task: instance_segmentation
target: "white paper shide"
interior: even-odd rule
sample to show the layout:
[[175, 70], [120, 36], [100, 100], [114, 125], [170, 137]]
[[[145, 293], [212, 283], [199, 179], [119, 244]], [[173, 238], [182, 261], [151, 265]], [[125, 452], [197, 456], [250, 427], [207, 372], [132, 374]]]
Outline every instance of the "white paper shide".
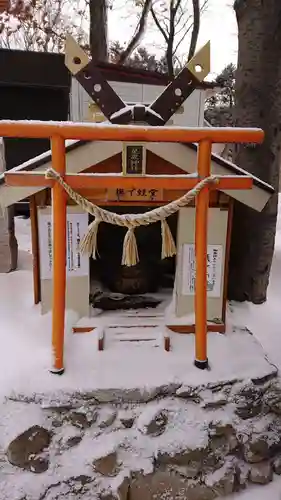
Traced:
[[[88, 227], [88, 214], [84, 213], [67, 213], [67, 224], [66, 245], [67, 249], [66, 260], [67, 277], [82, 276], [87, 276], [89, 273], [89, 257], [81, 255], [79, 248], [80, 242]], [[38, 214], [39, 237], [40, 259], [40, 269], [41, 279], [52, 279], [53, 257], [52, 230], [52, 214], [40, 213], [40, 210]]]
[[[207, 252], [207, 285], [208, 297], [219, 298], [221, 295], [221, 283], [222, 279], [223, 247], [222, 245], [208, 245]], [[183, 261], [182, 290], [182, 295], [195, 295], [196, 264], [195, 251], [195, 244], [184, 244], [182, 256]]]

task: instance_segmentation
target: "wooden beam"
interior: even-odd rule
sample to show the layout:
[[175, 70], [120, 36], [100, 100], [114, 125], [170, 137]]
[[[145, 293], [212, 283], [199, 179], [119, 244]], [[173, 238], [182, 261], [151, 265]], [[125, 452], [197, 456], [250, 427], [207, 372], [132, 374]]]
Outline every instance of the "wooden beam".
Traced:
[[188, 69], [198, 81], [202, 82], [205, 78], [210, 72], [211, 68], [210, 60], [212, 55], [210, 54], [211, 50], [210, 41], [208, 41], [193, 57], [186, 65]]
[[[194, 188], [198, 183], [200, 179], [197, 177], [191, 177], [184, 175], [180, 176], [174, 175], [133, 177], [126, 177], [122, 175], [88, 174], [80, 174], [69, 174], [64, 177], [67, 184], [74, 189], [116, 189], [120, 188], [127, 189], [169, 189], [187, 191]], [[18, 172], [8, 172], [5, 173], [5, 181], [7, 185], [12, 186], [47, 187], [53, 187], [57, 181], [50, 179], [46, 179], [44, 173]], [[249, 176], [220, 176], [218, 184], [210, 184], [210, 189], [220, 189], [224, 190], [239, 189], [237, 190], [251, 189], [253, 184], [253, 179]]]
[[[183, 325], [169, 325], [169, 324], [165, 326], [170, 330], [176, 333], [183, 334], [190, 334], [195, 332], [195, 324]], [[207, 328], [207, 332], [225, 333], [226, 325], [223, 323], [216, 324], [212, 324], [208, 323]], [[96, 326], [91, 325], [93, 326], [82, 326], [84, 327], [74, 326], [72, 328], [72, 332], [75, 334], [82, 334], [91, 332], [97, 328], [99, 328]], [[164, 340], [166, 344], [166, 338], [168, 337], [164, 337]]]
[[[53, 208], [52, 218], [53, 226], [53, 284], [52, 307], [52, 335], [53, 357], [53, 366], [51, 370], [52, 373], [62, 374], [64, 371], [64, 340], [65, 318], [66, 276], [66, 202], [67, 198], [65, 192], [59, 183], [55, 183], [52, 194]], [[66, 166], [65, 144], [61, 137], [57, 136], [52, 138], [51, 146], [52, 150], [53, 166], [61, 175], [64, 175]]]
[[[188, 324], [190, 325], [167, 325], [167, 328], [172, 331], [179, 334], [190, 334], [195, 332], [195, 325], [193, 324], [194, 325]], [[221, 333], [225, 333], [226, 328], [225, 323], [215, 324], [209, 324], [208, 322], [207, 327], [207, 332]]]
[[225, 256], [224, 277], [223, 294], [222, 315], [222, 319], [223, 323], [226, 323], [226, 310], [227, 304], [228, 282], [229, 271], [230, 255], [231, 248], [232, 226], [233, 222], [234, 204], [234, 200], [231, 198], [229, 202], [228, 213], [227, 231], [226, 240]]
[[[201, 369], [205, 369], [208, 367], [207, 346], [207, 262], [208, 228], [209, 191], [205, 187], [198, 195], [196, 199], [195, 239], [196, 268], [195, 285], [195, 366]], [[198, 160], [198, 173], [202, 178], [210, 176], [210, 169], [212, 145], [210, 141], [204, 141], [199, 145]]]
[[41, 298], [40, 272], [40, 265], [39, 248], [38, 227], [37, 206], [36, 201], [36, 197], [34, 194], [29, 201], [30, 212], [31, 228], [32, 251], [33, 269], [33, 284], [34, 300], [34, 304], [38, 304], [40, 302]]
[[65, 65], [72, 74], [75, 75], [84, 68], [88, 64], [90, 60], [88, 56], [78, 44], [75, 40], [71, 35], [67, 34], [65, 40]]
[[118, 125], [92, 124], [67, 122], [18, 121], [6, 120], [0, 120], [0, 137], [48, 138], [55, 135], [65, 139], [87, 140], [98, 141], [102, 140], [107, 141], [121, 141], [154, 142], [197, 143], [203, 140], [207, 140], [216, 143], [261, 143], [264, 138], [264, 134], [263, 130], [256, 128], [230, 128], [224, 127], [218, 128], [214, 127], [198, 128], [140, 126]]
[[145, 116], [145, 121], [150, 125], [157, 126], [167, 124], [170, 119], [173, 115], [191, 95], [198, 86], [199, 82], [203, 81], [210, 71], [210, 45], [208, 42], [188, 63], [172, 80], [149, 107]]
[[[162, 190], [163, 194], [163, 199], [151, 200], [149, 196], [146, 198], [140, 198], [136, 192], [133, 195], [130, 199], [128, 198], [125, 202], [122, 197], [118, 199], [115, 189], [114, 192], [114, 197], [109, 194], [114, 190], [100, 189], [78, 189], [77, 192], [81, 195], [97, 205], [106, 206], [114, 205], [119, 206], [153, 206], [160, 206], [166, 204], [171, 201], [176, 200], [186, 194], [186, 190], [175, 190], [171, 189], [167, 190]], [[227, 206], [227, 203], [221, 203], [220, 199], [221, 191], [211, 190], [210, 193], [210, 206]], [[75, 204], [74, 200], [69, 200], [68, 203]], [[193, 207], [194, 203], [193, 202], [188, 205]], [[229, 197], [225, 195], [225, 197], [228, 201]]]

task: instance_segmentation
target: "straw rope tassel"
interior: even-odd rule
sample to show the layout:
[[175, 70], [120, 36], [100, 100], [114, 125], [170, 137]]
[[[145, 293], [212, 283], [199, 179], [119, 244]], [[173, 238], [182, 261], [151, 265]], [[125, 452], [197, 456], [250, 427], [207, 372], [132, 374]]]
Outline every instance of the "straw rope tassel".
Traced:
[[129, 267], [135, 266], [139, 261], [139, 258], [137, 244], [135, 235], [134, 230], [134, 228], [130, 227], [128, 229], [124, 239], [123, 246], [122, 265]]
[[164, 220], [161, 220], [161, 226], [162, 244], [161, 259], [164, 259], [176, 255], [176, 246], [170, 228], [166, 219], [162, 219]]
[[82, 239], [80, 243], [80, 251], [82, 255], [86, 254], [90, 256], [94, 259], [95, 261], [98, 255], [97, 246], [97, 236], [99, 225], [101, 221], [99, 218], [95, 218], [95, 219], [88, 227], [87, 231]]
[[71, 199], [72, 199], [84, 210], [96, 218], [89, 226], [88, 229], [81, 242], [80, 249], [82, 253], [92, 254], [93, 259], [96, 259], [97, 251], [97, 235], [99, 223], [103, 222], [128, 228], [124, 239], [123, 248], [122, 265], [129, 266], [134, 266], [139, 262], [139, 258], [137, 244], [134, 229], [139, 226], [146, 226], [156, 222], [161, 221], [162, 246], [162, 258], [171, 257], [176, 254], [176, 246], [166, 218], [175, 213], [183, 207], [187, 206], [200, 192], [203, 188], [212, 183], [218, 183], [219, 179], [215, 176], [202, 179], [195, 187], [180, 198], [165, 205], [142, 214], [116, 214], [97, 206], [76, 192], [66, 183], [61, 175], [52, 168], [45, 172], [45, 178], [55, 180], [59, 182]]

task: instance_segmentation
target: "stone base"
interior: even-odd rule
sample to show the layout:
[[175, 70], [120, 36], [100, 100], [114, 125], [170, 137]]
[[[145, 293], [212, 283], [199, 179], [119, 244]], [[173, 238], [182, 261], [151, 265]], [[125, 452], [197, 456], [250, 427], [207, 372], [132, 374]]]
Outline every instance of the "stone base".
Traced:
[[119, 394], [119, 403], [103, 402], [112, 399], [110, 391], [94, 391], [92, 395], [84, 393], [71, 394], [62, 401], [55, 399], [46, 401], [38, 396], [24, 400], [8, 399], [2, 407], [1, 424], [5, 431], [0, 439], [0, 456], [1, 494], [10, 500], [19, 500], [17, 494], [22, 488], [27, 498], [70, 499], [75, 493], [80, 499], [129, 500], [161, 500], [165, 498], [180, 500], [212, 500], [244, 489], [252, 483], [263, 485], [273, 480], [273, 472], [281, 474], [281, 387], [276, 376], [269, 380], [258, 379], [241, 382], [207, 383], [203, 385], [180, 388], [175, 384], [168, 387], [147, 402], [122, 402], [122, 393]]
[[116, 294], [109, 292], [99, 292], [96, 296], [90, 295], [90, 302], [94, 308], [100, 309], [104, 311], [125, 310], [155, 308], [162, 302], [153, 297], [138, 295], [130, 295]]
[[5, 273], [16, 270], [18, 261], [18, 247], [17, 240], [15, 236], [14, 222], [13, 213], [13, 209], [7, 209], [2, 213], [0, 209], [0, 273]]

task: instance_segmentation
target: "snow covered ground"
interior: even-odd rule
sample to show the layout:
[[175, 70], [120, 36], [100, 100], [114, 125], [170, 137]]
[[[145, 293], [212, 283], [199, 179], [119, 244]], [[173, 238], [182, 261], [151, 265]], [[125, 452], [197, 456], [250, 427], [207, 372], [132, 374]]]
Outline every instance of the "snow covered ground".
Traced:
[[281, 370], [281, 313], [280, 315], [281, 297], [281, 200], [279, 200], [279, 211], [275, 244], [275, 252], [271, 272], [270, 283], [268, 291], [268, 299], [265, 304], [258, 306], [249, 303], [235, 304], [235, 308], [234, 319], [236, 323], [246, 326], [255, 336], [260, 342], [274, 364]]
[[[97, 351], [96, 344], [98, 335], [96, 330], [90, 333], [73, 335], [71, 329], [77, 320], [76, 314], [70, 311], [66, 313], [65, 373], [61, 378], [48, 373], [51, 366], [51, 314], [41, 315], [40, 306], [33, 306], [32, 263], [30, 241], [30, 220], [18, 218], [16, 222], [16, 231], [19, 243], [19, 270], [13, 273], [0, 275], [0, 316], [1, 320], [0, 340], [3, 347], [0, 351], [0, 397], [12, 393], [30, 395], [35, 394], [69, 394], [75, 391], [90, 391], [96, 389], [132, 389], [139, 388], [152, 391], [157, 387], [169, 384], [173, 382], [183, 384], [196, 384], [238, 378], [253, 378], [267, 375], [272, 372], [273, 368], [264, 357], [264, 353], [258, 341], [243, 331], [229, 331], [228, 335], [208, 334], [208, 353], [211, 366], [211, 371], [201, 371], [194, 367], [194, 335], [173, 334], [171, 338], [172, 350], [168, 354], [162, 346], [152, 348], [147, 341], [140, 347], [133, 348], [132, 342], [108, 342], [105, 346], [105, 351], [101, 353]], [[164, 329], [164, 317], [163, 326], [158, 328], [160, 337]]]
[[[111, 383], [105, 375], [104, 365], [111, 366], [111, 375], [119, 366], [118, 381], [121, 387], [125, 383], [132, 387], [138, 383], [140, 374], [145, 372], [142, 382], [145, 388], [145, 376], [150, 387], [152, 377], [155, 384], [165, 382], [164, 375], [170, 382], [173, 375], [184, 379], [184, 372], [188, 363], [188, 382], [198, 381], [198, 377], [219, 378], [225, 376], [233, 377], [239, 370], [251, 377], [257, 368], [261, 371], [268, 369], [262, 353], [261, 344], [272, 362], [281, 370], [281, 320], [280, 316], [281, 272], [281, 205], [280, 203], [275, 252], [267, 303], [261, 306], [255, 306], [251, 304], [235, 304], [233, 313], [230, 318], [231, 322], [248, 328], [256, 338], [248, 349], [246, 337], [243, 333], [235, 333], [235, 345], [230, 335], [224, 336], [211, 335], [209, 340], [210, 356], [214, 369], [210, 372], [200, 372], [192, 367], [193, 343], [193, 336], [181, 336], [180, 344], [175, 343], [175, 350], [174, 354], [155, 350], [145, 352], [146, 370], [143, 370], [143, 359], [137, 367], [137, 352], [133, 355], [125, 352], [127, 373], [120, 370], [120, 348], [115, 352], [95, 353], [95, 335], [70, 335], [72, 323], [76, 320], [75, 313], [67, 313], [66, 359], [68, 364], [64, 377], [55, 377], [49, 374], [51, 335], [51, 315], [41, 316], [39, 307], [33, 305], [31, 244], [30, 235], [30, 220], [18, 218], [16, 222], [16, 232], [19, 243], [19, 270], [14, 273], [0, 275], [0, 399], [13, 391], [26, 393], [78, 389], [90, 389], [95, 379], [95, 386], [104, 387]], [[281, 480], [277, 480], [265, 487], [252, 488], [236, 496], [242, 500], [263, 500], [265, 493], [273, 500], [281, 500]], [[161, 364], [165, 367], [164, 373], [160, 368]], [[227, 357], [227, 364], [221, 361]], [[134, 369], [137, 375], [133, 376]]]
[[262, 486], [250, 488], [244, 492], [238, 494], [232, 495], [227, 500], [265, 500], [266, 497], [271, 500], [280, 500], [281, 496], [281, 479], [277, 478], [279, 479], [275, 481], [266, 486], [260, 487]]

